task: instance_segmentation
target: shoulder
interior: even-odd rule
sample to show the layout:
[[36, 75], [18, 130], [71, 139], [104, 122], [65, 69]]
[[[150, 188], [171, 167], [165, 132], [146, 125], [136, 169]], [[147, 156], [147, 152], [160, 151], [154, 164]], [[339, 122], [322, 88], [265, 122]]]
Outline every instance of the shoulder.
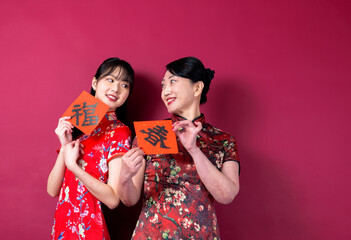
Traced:
[[113, 128], [110, 130], [112, 130], [110, 134], [117, 138], [121, 137], [124, 138], [131, 137], [131, 131], [128, 126], [121, 122], [121, 121], [118, 120], [113, 123]]
[[203, 124], [203, 131], [206, 132], [211, 135], [212, 138], [219, 139], [234, 141], [235, 141], [235, 139], [231, 134], [221, 130], [220, 128], [215, 127], [209, 123], [208, 124], [207, 122]]
[[118, 120], [116, 124], [117, 124], [117, 129], [121, 130], [119, 131], [124, 131], [131, 132], [130, 128], [126, 125], [120, 121]]
[[212, 142], [217, 144], [217, 146], [221, 146], [220, 145], [227, 151], [231, 149], [233, 149], [233, 150], [237, 148], [237, 142], [234, 136], [227, 132], [223, 131], [220, 129], [208, 123], [205, 123], [203, 126], [203, 130], [208, 136], [212, 141]]

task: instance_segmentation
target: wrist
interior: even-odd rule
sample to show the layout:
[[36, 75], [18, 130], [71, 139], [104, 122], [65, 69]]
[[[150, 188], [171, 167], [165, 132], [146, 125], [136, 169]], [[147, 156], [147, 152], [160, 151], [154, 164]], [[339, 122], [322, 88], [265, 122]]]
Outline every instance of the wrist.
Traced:
[[126, 173], [122, 171], [122, 168], [121, 170], [121, 174], [119, 180], [121, 183], [122, 184], [124, 185], [129, 183], [131, 181], [132, 177], [133, 177], [131, 173], [127, 174]]
[[66, 165], [67, 169], [68, 169], [72, 172], [76, 172], [76, 170], [80, 168], [77, 164], [77, 163], [66, 162]]
[[200, 151], [201, 151], [199, 147], [195, 146], [194, 147], [187, 149], [188, 153], [191, 155], [198, 153]]

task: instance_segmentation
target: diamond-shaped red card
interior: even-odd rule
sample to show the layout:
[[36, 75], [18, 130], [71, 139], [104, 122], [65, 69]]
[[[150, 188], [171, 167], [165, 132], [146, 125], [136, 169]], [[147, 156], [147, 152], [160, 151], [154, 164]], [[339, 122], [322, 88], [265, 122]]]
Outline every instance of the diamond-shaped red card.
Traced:
[[62, 117], [66, 116], [70, 116], [72, 118], [69, 121], [75, 126], [87, 135], [89, 135], [96, 127], [100, 122], [110, 107], [104, 103], [85, 91], [83, 91], [73, 103], [69, 107], [62, 116]]

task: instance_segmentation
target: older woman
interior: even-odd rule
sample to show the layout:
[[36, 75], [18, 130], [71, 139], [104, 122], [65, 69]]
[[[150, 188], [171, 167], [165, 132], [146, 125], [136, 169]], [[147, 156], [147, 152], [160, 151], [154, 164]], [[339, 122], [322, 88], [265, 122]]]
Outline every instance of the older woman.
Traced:
[[214, 76], [214, 71], [205, 68], [201, 61], [193, 57], [187, 57], [169, 63], [163, 79], [161, 97], [168, 111], [172, 114], [173, 128], [177, 136], [177, 141], [179, 150], [179, 154], [148, 155], [145, 161], [143, 151], [136, 146], [122, 157], [122, 168], [118, 188], [118, 192], [122, 201], [127, 205], [134, 205], [140, 197], [143, 179], [144, 184], [143, 207], [133, 235], [133, 239], [220, 239], [215, 210], [215, 200], [220, 203], [225, 204], [232, 202], [239, 190], [239, 172], [240, 168], [236, 141], [232, 136], [214, 127], [206, 121], [204, 116], [200, 111], [200, 104], [205, 103], [207, 99], [206, 95], [209, 89], [210, 83]]

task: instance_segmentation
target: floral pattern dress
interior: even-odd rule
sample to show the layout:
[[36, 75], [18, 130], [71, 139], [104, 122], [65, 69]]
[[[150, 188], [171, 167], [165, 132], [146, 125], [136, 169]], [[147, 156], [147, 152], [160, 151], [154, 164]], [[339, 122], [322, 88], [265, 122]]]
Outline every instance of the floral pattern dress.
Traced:
[[[213, 197], [208, 191], [200, 179], [193, 161], [191, 157], [177, 138], [178, 144], [179, 154], [153, 155], [147, 156], [144, 183], [143, 207], [133, 234], [133, 239], [207, 239], [220, 239], [219, 231], [215, 211], [215, 202]], [[197, 137], [197, 145], [214, 165], [220, 170], [226, 161], [235, 161], [239, 163], [236, 140], [230, 135], [225, 133], [209, 124], [205, 122], [205, 118], [202, 114], [196, 121], [200, 121], [203, 126]], [[184, 118], [176, 115], [172, 115], [172, 122], [184, 120]]]
[[[51, 239], [89, 239], [94, 240], [103, 239], [105, 240], [110, 239], [101, 209], [101, 204], [99, 200], [91, 194], [81, 181], [70, 171], [66, 169], [56, 209]], [[126, 152], [130, 149], [131, 137], [131, 133], [128, 127], [119, 121], [116, 116], [115, 112], [108, 112], [94, 131], [89, 135], [84, 135], [80, 137], [81, 142], [84, 146], [84, 153], [78, 161], [79, 166], [84, 170], [97, 179], [106, 183], [108, 176], [108, 164], [110, 160], [117, 156]]]

